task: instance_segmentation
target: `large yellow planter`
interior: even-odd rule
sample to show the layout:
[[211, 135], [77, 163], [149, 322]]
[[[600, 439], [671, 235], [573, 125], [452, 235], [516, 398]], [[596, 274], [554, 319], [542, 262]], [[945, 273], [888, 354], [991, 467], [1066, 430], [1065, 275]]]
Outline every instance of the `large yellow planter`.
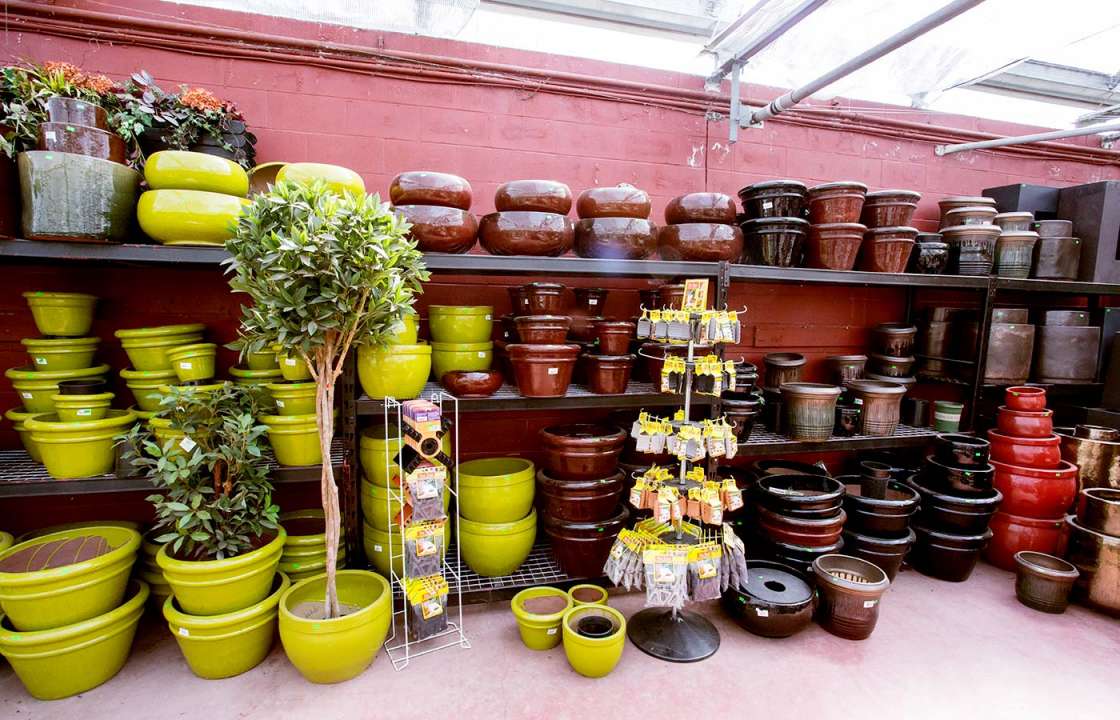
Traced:
[[40, 333], [45, 336], [70, 337], [81, 337], [87, 335], [92, 325], [93, 313], [97, 298], [89, 294], [33, 291], [23, 292], [23, 297], [27, 300], [35, 323]]
[[275, 574], [272, 584], [272, 592], [263, 599], [243, 609], [218, 615], [200, 616], [184, 613], [177, 605], [174, 596], [168, 597], [162, 607], [163, 616], [192, 672], [205, 679], [218, 679], [236, 676], [253, 668], [266, 658], [271, 648], [276, 631], [279, 599], [290, 588], [290, 580], [283, 572]]
[[22, 543], [32, 539], [63, 531], [75, 529], [105, 526], [119, 527], [134, 530], [140, 533], [140, 524], [135, 522], [124, 520], [89, 520], [64, 523], [34, 529], [17, 536], [16, 543]]
[[493, 306], [466, 306], [432, 305], [428, 307], [428, 323], [433, 343], [482, 343], [491, 341], [493, 310]]
[[12, 632], [6, 618], [0, 616], [0, 654], [5, 656], [28, 692], [38, 700], [54, 700], [82, 693], [103, 684], [117, 674], [127, 660], [138, 623], [150, 591], [145, 583], [135, 580], [130, 583], [126, 601], [98, 616], [69, 625], [32, 632]]
[[5, 372], [5, 376], [12, 381], [12, 385], [20, 397], [25, 410], [30, 413], [54, 413], [52, 397], [58, 393], [58, 383], [65, 380], [103, 377], [111, 370], [107, 363], [88, 368], [71, 370], [38, 371], [30, 367], [11, 368]]
[[432, 365], [432, 346], [427, 344], [395, 345], [382, 349], [366, 346], [359, 347], [357, 356], [359, 379], [363, 391], [371, 398], [393, 397], [399, 400], [416, 398], [420, 395], [429, 376]]
[[[547, 586], [539, 586], [524, 589], [516, 594], [511, 601], [511, 608], [517, 620], [519, 633], [524, 645], [533, 650], [546, 650], [556, 647], [561, 641], [560, 624], [565, 613], [573, 607], [573, 601], [565, 591]], [[544, 614], [531, 612], [524, 605], [525, 601], [540, 597], [555, 597], [564, 600], [564, 606], [556, 612]]]
[[390, 336], [388, 343], [392, 345], [412, 345], [417, 343], [418, 339], [418, 335], [417, 316], [413, 311], [402, 316], [398, 331]]
[[278, 413], [282, 415], [304, 415], [315, 414], [315, 405], [317, 386], [315, 382], [299, 382], [295, 383], [273, 383], [268, 385], [268, 389], [275, 401]]
[[177, 378], [175, 371], [171, 369], [148, 371], [125, 369], [120, 371], [120, 377], [125, 380], [126, 385], [132, 393], [138, 408], [146, 412], [158, 412], [161, 408], [161, 402], [163, 395], [159, 387], [167, 385]]
[[138, 418], [129, 410], [109, 410], [104, 419], [78, 422], [61, 422], [56, 415], [48, 415], [31, 418], [25, 422], [25, 427], [38, 447], [43, 462], [49, 474], [56, 479], [68, 479], [90, 477], [107, 473], [113, 468], [115, 459], [115, 437], [125, 432]]
[[148, 236], [165, 245], [223, 246], [226, 240], [233, 236], [239, 216], [249, 203], [247, 199], [218, 193], [195, 190], [162, 189], [143, 192], [137, 206], [137, 218], [141, 228]]
[[201, 324], [184, 324], [178, 325], [119, 330], [114, 333], [121, 343], [135, 371], [163, 371], [172, 370], [172, 364], [167, 353], [173, 348], [202, 341], [205, 326]]
[[84, 395], [69, 395], [59, 394], [52, 396], [52, 402], [54, 403], [59, 420], [63, 422], [83, 422], [105, 418], [115, 395], [109, 392]]
[[9, 532], [0, 531], [0, 554], [12, 546], [14, 542], [14, 538]]
[[462, 558], [475, 573], [488, 577], [497, 577], [511, 574], [524, 562], [531, 552], [536, 533], [537, 515], [534, 508], [524, 519], [509, 523], [480, 523], [461, 518], [459, 528], [459, 539]]
[[167, 355], [180, 382], [184, 383], [209, 380], [215, 377], [216, 343], [193, 343], [172, 348], [167, 351]]
[[120, 604], [140, 542], [140, 534], [135, 530], [123, 527], [104, 525], [75, 528], [47, 534], [19, 543], [0, 554], [0, 562], [27, 549], [53, 542], [85, 537], [101, 537], [112, 548], [109, 552], [90, 559], [68, 565], [29, 572], [0, 572], [0, 605], [12, 627], [21, 631], [33, 631], [60, 627], [80, 622], [107, 612]]
[[480, 371], [490, 369], [493, 357], [493, 342], [488, 341], [475, 343], [432, 343], [432, 377], [438, 382], [444, 374], [454, 371]]
[[[361, 483], [361, 489], [360, 502], [363, 515], [368, 523], [380, 530], [387, 530], [390, 522], [394, 522], [400, 510], [401, 502], [397, 497], [391, 497], [389, 488], [375, 484], [363, 479]], [[449, 507], [450, 495], [448, 487], [444, 485], [443, 506], [445, 513]], [[400, 489], [394, 489], [393, 491], [399, 498], [404, 492]]]
[[316, 180], [322, 180], [333, 190], [341, 194], [348, 192], [358, 194], [365, 194], [364, 180], [357, 172], [340, 166], [327, 164], [302, 162], [285, 164], [276, 174], [276, 182], [289, 181], [299, 183], [308, 184]]
[[84, 337], [82, 338], [25, 338], [20, 341], [27, 350], [32, 362], [32, 366], [37, 370], [73, 370], [91, 367], [100, 339], [96, 337]]
[[278, 463], [282, 466], [302, 466], [317, 465], [323, 462], [316, 419], [316, 414], [306, 415], [264, 415], [258, 418], [259, 422], [268, 427], [269, 440]]
[[38, 463], [42, 463], [41, 453], [38, 444], [32, 439], [30, 431], [26, 430], [25, 421], [30, 418], [41, 416], [49, 415], [49, 413], [32, 413], [22, 412], [16, 409], [11, 409], [5, 412], [5, 418], [12, 422], [13, 428], [17, 433], [23, 446], [33, 461]]
[[[582, 605], [574, 607], [566, 612], [562, 620], [562, 631], [565, 654], [572, 668], [578, 673], [586, 677], [595, 678], [604, 677], [612, 671], [619, 661], [623, 652], [626, 638], [626, 622], [624, 616], [613, 608], [603, 605]], [[590, 638], [579, 634], [576, 629], [581, 618], [595, 616], [607, 618], [612, 624], [612, 631], [609, 636], [601, 638]]]
[[242, 167], [233, 161], [204, 153], [170, 150], [155, 153], [147, 157], [144, 168], [144, 177], [152, 190], [169, 189], [189, 189], [243, 197], [249, 193], [249, 176]]
[[284, 544], [286, 533], [280, 526], [276, 535], [270, 542], [255, 550], [235, 557], [218, 560], [195, 561], [179, 560], [169, 555], [167, 545], [160, 548], [156, 560], [172, 590], [180, 608], [193, 615], [217, 615], [245, 608], [262, 600], [268, 595]]
[[535, 465], [527, 459], [512, 457], [493, 457], [473, 460], [460, 464], [458, 473], [460, 514], [466, 519], [482, 523], [509, 523], [526, 517], [533, 504], [535, 488]]

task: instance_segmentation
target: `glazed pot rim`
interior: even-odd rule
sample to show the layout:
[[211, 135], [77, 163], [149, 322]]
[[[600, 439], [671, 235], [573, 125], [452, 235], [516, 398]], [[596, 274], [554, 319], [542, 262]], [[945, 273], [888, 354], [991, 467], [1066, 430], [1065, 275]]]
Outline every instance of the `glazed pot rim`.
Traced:
[[939, 250], [948, 249], [948, 243], [937, 241], [926, 241], [922, 242], [918, 242], [919, 250], [926, 249]]
[[868, 230], [867, 226], [860, 223], [845, 223], [826, 223], [812, 224], [810, 227], [810, 233], [839, 232], [843, 232], [858, 233], [862, 235]]
[[45, 351], [54, 349], [61, 350], [72, 348], [86, 350], [91, 346], [96, 346], [100, 343], [101, 337], [91, 336], [87, 337], [68, 337], [46, 338], [23, 338], [19, 342], [33, 352], [37, 347]]
[[1012, 231], [1002, 230], [999, 240], [1035, 240], [1039, 239], [1038, 233], [1033, 231]]
[[789, 216], [777, 216], [773, 217], [756, 218], [743, 221], [740, 225], [744, 232], [748, 232], [759, 227], [772, 224], [791, 225], [795, 230], [802, 231], [810, 227], [810, 223], [805, 219]]
[[120, 339], [139, 339], [194, 334], [204, 332], [206, 328], [205, 324], [196, 323], [192, 324], [181, 324], [116, 330], [113, 335]]
[[997, 205], [996, 201], [992, 198], [984, 196], [948, 196], [938, 201], [938, 205], [959, 204], [965, 203], [969, 204], [994, 206]]
[[[1079, 578], [1080, 572], [1075, 565], [1061, 558], [1045, 553], [1029, 550], [1020, 550], [1013, 555], [1016, 566], [1019, 570], [1054, 580], [1063, 580], [1071, 582]], [[1041, 557], [1054, 562], [1065, 568], [1061, 569], [1049, 567], [1034, 560]]]
[[[921, 473], [913, 473], [905, 481], [918, 492], [920, 496], [926, 495], [940, 502], [977, 508], [997, 507], [1003, 501], [1003, 494], [994, 487], [987, 490], [982, 494], [967, 496], [952, 495], [933, 490], [921, 484], [918, 478]], [[953, 512], [962, 512], [955, 510], [949, 510]], [[938, 510], [946, 510], [942, 508]]]
[[807, 191], [810, 197], [815, 193], [825, 192], [837, 190], [845, 190], [850, 189], [860, 191], [865, 194], [869, 190], [866, 184], [856, 181], [833, 181], [809, 187]]
[[963, 225], [951, 226], [944, 228], [940, 231], [943, 236], [948, 235], [982, 235], [997, 238], [1002, 234], [1002, 230], [996, 225], [973, 224], [969, 225]]
[[945, 211], [945, 215], [971, 213], [981, 212], [985, 214], [991, 213], [993, 218], [999, 217], [998, 210], [990, 205], [959, 205], [951, 208]]
[[989, 474], [994, 474], [995, 470], [994, 465], [990, 461], [986, 467], [977, 466], [959, 467], [947, 464], [938, 459], [935, 454], [930, 454], [925, 457], [925, 462], [929, 465], [951, 471], [955, 473], [975, 474], [980, 475]]
[[916, 542], [916, 534], [913, 529], [907, 527], [907, 535], [900, 538], [887, 538], [865, 534], [852, 530], [845, 529], [841, 535], [852, 538], [859, 542], [868, 542], [879, 545], [904, 546], [908, 546]]
[[[611, 445], [624, 443], [628, 435], [624, 430], [608, 423], [600, 423], [588, 422], [586, 423], [569, 423], [546, 426], [540, 430], [539, 435], [541, 442], [549, 445], [570, 446], [588, 446]], [[603, 431], [596, 435], [579, 435], [558, 434], [564, 431], [570, 431], [576, 428], [588, 428]]]
[[453, 305], [433, 304], [428, 306], [428, 313], [430, 317], [434, 313], [438, 315], [452, 315], [450, 316], [463, 315], [471, 316], [480, 315], [492, 315], [494, 312], [494, 307], [490, 305]]
[[571, 320], [571, 316], [565, 315], [559, 315], [542, 314], [538, 315], [518, 315], [513, 318], [516, 323], [541, 322], [555, 322], [564, 321], [570, 325]]
[[565, 344], [544, 344], [538, 345], [523, 343], [510, 343], [505, 348], [512, 358], [518, 359], [523, 358], [529, 360], [536, 359], [545, 360], [551, 357], [557, 357], [561, 360], [574, 360], [582, 350], [581, 346], [573, 343]]
[[617, 363], [633, 363], [637, 357], [633, 354], [615, 355], [606, 355], [590, 353], [584, 353], [583, 357], [592, 362], [601, 363], [606, 363], [610, 362]]
[[778, 352], [776, 353], [768, 353], [763, 357], [764, 364], [779, 367], [798, 367], [803, 365], [807, 362], [807, 358], [803, 354], [788, 352]]
[[[1109, 505], [1115, 505], [1120, 506], [1120, 489], [1099, 486], [1097, 487], [1090, 487], [1081, 489], [1080, 494], [1087, 497], [1091, 498], [1095, 501]], [[1097, 492], [1116, 493], [1115, 499], [1104, 497], [1099, 497]]]
[[847, 381], [847, 387], [858, 394], [877, 395], [904, 395], [908, 390], [906, 386], [891, 382], [863, 378]]
[[995, 467], [997, 473], [1007, 473], [1045, 480], [1063, 480], [1070, 476], [1077, 479], [1079, 467], [1065, 459], [1061, 460], [1057, 468], [1041, 468], [1022, 466], [1002, 462], [992, 459], [990, 464]]
[[1027, 219], [1034, 220], [1034, 213], [1027, 211], [1010, 211], [1008, 212], [1001, 212], [996, 215], [995, 218], [1016, 219]]
[[541, 281], [533, 281], [520, 286], [521, 290], [529, 291], [562, 292], [566, 289], [566, 286], [560, 283], [556, 283]]
[[781, 523], [791, 527], [794, 532], [803, 532], [803, 530], [811, 530], [838, 526], [837, 529], [842, 528], [847, 519], [847, 514], [842, 508], [838, 508], [837, 513], [833, 516], [822, 518], [807, 518], [787, 515], [770, 509], [760, 505], [754, 509], [759, 515], [760, 521], [768, 520], [772, 524]]
[[[807, 503], [828, 503], [842, 498], [845, 493], [844, 484], [832, 477], [820, 475], [783, 473], [776, 475], [766, 475], [758, 478], [754, 484], [762, 492], [769, 496], [792, 505], [799, 505]], [[774, 479], [789, 479], [791, 478], [809, 478], [819, 481], [827, 487], [831, 486], [833, 490], [827, 490], [815, 495], [800, 495], [781, 491], [771, 488], [774, 483]]]
[[918, 329], [916, 325], [904, 322], [886, 322], [877, 324], [871, 331], [886, 334], [897, 334], [901, 335], [916, 334]]
[[861, 354], [848, 354], [846, 355], [830, 355], [825, 358], [826, 361], [852, 362], [857, 361], [867, 361], [869, 356]]
[[[912, 522], [911, 527], [915, 534], [924, 535], [936, 540], [951, 540], [963, 543], [966, 542], [979, 542], [987, 540], [993, 536], [993, 532], [990, 528], [986, 528], [982, 533], [961, 534], [955, 533], [948, 533], [926, 527], [919, 522]], [[964, 549], [962, 548], [949, 548], [952, 549]]]
[[825, 383], [799, 382], [793, 382], [791, 383], [782, 383], [779, 389], [783, 395], [788, 393], [794, 396], [839, 396], [843, 391], [842, 387]]
[[1036, 419], [1052, 418], [1054, 413], [1053, 410], [1048, 408], [1040, 410], [1019, 410], [1007, 407], [1005, 404], [998, 407], [998, 413], [1005, 413], [1011, 416]]
[[579, 491], [603, 488], [613, 485], [623, 483], [627, 477], [625, 471], [617, 470], [613, 473], [603, 478], [593, 479], [570, 480], [554, 477], [548, 474], [547, 470], [543, 468], [538, 468], [536, 475], [537, 482], [544, 486], [556, 487], [571, 491]]
[[[916, 237], [919, 229], [909, 226], [888, 226], [882, 227], [868, 228], [864, 236], [871, 236], [875, 240], [875, 236], [892, 234], [899, 235], [909, 235]], [[913, 242], [913, 238], [901, 238], [908, 239]], [[900, 239], [898, 238], [890, 238], [893, 239]]]
[[987, 447], [991, 444], [982, 438], [960, 432], [949, 432], [945, 433], [937, 433], [936, 438], [938, 442], [956, 443], [980, 447]]
[[864, 379], [868, 379], [892, 383], [907, 387], [918, 382], [914, 376], [898, 376], [900, 377], [882, 375], [874, 373], [867, 372]]
[[[881, 595], [890, 585], [890, 580], [883, 570], [873, 563], [854, 556], [835, 553], [828, 553], [815, 558], [812, 563], [812, 568], [815, 576], [826, 585], [860, 595]], [[843, 558], [847, 561], [855, 561], [858, 566], [865, 566], [876, 574], [877, 579], [873, 582], [861, 583], [853, 582], [833, 575], [825, 565], [835, 558]]]
[[620, 503], [610, 517], [599, 521], [570, 521], [558, 519], [548, 514], [541, 515], [542, 525], [546, 532], [551, 528], [603, 532], [608, 526], [622, 525], [629, 519], [630, 513], [624, 503]]
[[1111, 440], [1100, 438], [1095, 438], [1090, 435], [1083, 435], [1078, 433], [1079, 429], [1086, 428], [1111, 430], [1115, 430], [1106, 426], [1101, 426], [1089, 424], [1079, 424], [1073, 427], [1065, 426], [1054, 428], [1054, 433], [1064, 437], [1069, 437], [1080, 441], [1095, 442], [1112, 445], [1115, 444], [1120, 444], [1120, 436], [1115, 440]]
[[406, 212], [433, 213], [457, 213], [463, 217], [472, 214], [469, 209], [465, 210], [461, 208], [451, 206], [422, 204], [413, 202], [414, 203], [396, 204], [392, 204], [392, 209]]
[[[889, 480], [887, 484], [888, 489], [911, 494], [908, 499], [896, 500], [885, 498], [874, 498], [848, 492], [847, 489], [850, 485], [861, 489], [859, 474], [837, 476], [837, 480], [845, 486], [845, 498], [852, 498], [853, 502], [873, 507], [906, 507], [912, 505], [917, 505], [920, 501], [920, 494], [913, 488], [898, 480]], [[853, 478], [856, 482], [846, 482], [840, 478]]]
[[803, 194], [808, 191], [806, 184], [797, 180], [787, 179], [777, 179], [764, 181], [745, 186], [738, 191], [740, 197], [756, 192], [789, 188], [793, 191], [799, 191]]
[[604, 318], [593, 321], [593, 326], [596, 328], [604, 327], [602, 328], [625, 329], [636, 328], [636, 323], [626, 320], [608, 319]]
[[729, 589], [749, 598], [756, 604], [777, 608], [795, 608], [802, 607], [813, 602], [814, 596], [812, 585], [807, 573], [799, 570], [791, 565], [779, 561], [750, 558], [746, 560], [749, 581], [749, 576], [751, 568], [767, 568], [781, 570], [802, 581], [809, 588], [809, 594], [802, 599], [786, 602], [763, 599], [750, 592], [749, 586], [740, 583], [736, 586], [729, 587]]
[[903, 189], [886, 189], [868, 192], [867, 200], [878, 200], [890, 198], [913, 198], [915, 205], [921, 198], [921, 193], [915, 191]]
[[1026, 385], [1017, 385], [1008, 387], [1005, 389], [1005, 393], [1013, 395], [1020, 395], [1033, 396], [1041, 394], [1046, 395], [1046, 389], [1042, 387]]
[[1114, 546], [1120, 549], [1120, 537], [1113, 536], [1085, 527], [1079, 523], [1076, 516], [1071, 514], [1065, 517], [1065, 521], [1073, 530], [1083, 532], [1095, 536], [1102, 545]]

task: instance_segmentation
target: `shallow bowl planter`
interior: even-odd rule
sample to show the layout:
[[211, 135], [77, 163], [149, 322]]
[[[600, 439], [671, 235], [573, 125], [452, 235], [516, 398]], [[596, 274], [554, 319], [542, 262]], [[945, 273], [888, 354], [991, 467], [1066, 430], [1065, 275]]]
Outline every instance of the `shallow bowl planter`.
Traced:
[[439, 206], [469, 211], [472, 203], [472, 187], [466, 179], [447, 173], [424, 171], [407, 171], [397, 175], [390, 184], [389, 195], [391, 202], [397, 206]]
[[382, 349], [366, 346], [359, 346], [357, 354], [357, 363], [359, 379], [362, 389], [369, 397], [378, 399], [390, 396], [400, 399], [410, 399], [418, 397], [431, 374], [432, 360], [432, 346], [428, 344], [397, 345]]
[[137, 218], [141, 228], [148, 236], [164, 245], [223, 246], [226, 240], [232, 237], [239, 217], [250, 201], [244, 198], [217, 193], [194, 190], [149, 190], [141, 195], [137, 208]]
[[480, 220], [479, 239], [482, 247], [492, 255], [559, 256], [571, 249], [574, 242], [574, 224], [566, 215], [554, 213], [530, 211], [510, 211], [487, 214]]
[[955, 533], [973, 535], [981, 533], [988, 527], [992, 514], [997, 510], [1003, 499], [1002, 494], [995, 488], [970, 495], [956, 495], [944, 493], [926, 486], [925, 480], [914, 474], [907, 479], [907, 483], [920, 494], [920, 515], [928, 526], [945, 529]]
[[1031, 551], [1015, 552], [1014, 558], [1016, 574], [1015, 592], [1019, 602], [1035, 610], [1055, 614], [1063, 613], [1068, 605], [1070, 592], [1080, 573], [1074, 565], [1052, 555]]
[[784, 474], [762, 475], [754, 486], [754, 491], [764, 507], [777, 512], [800, 517], [835, 517], [840, 507], [845, 491], [845, 485], [838, 480], [825, 475], [811, 474]]
[[[608, 606], [594, 605], [582, 605], [571, 608], [564, 614], [561, 624], [565, 654], [572, 669], [581, 675], [592, 678], [604, 677], [610, 673], [621, 659], [626, 639], [626, 620], [620, 612]], [[581, 623], [593, 618], [600, 620], [595, 625], [603, 624], [605, 634], [600, 637], [589, 637], [580, 633]], [[609, 630], [604, 626], [609, 625]]]
[[500, 389], [504, 381], [502, 374], [496, 370], [487, 370], [485, 371], [455, 371], [444, 373], [440, 380], [441, 385], [450, 393], [459, 398], [482, 398], [491, 396]]
[[204, 153], [173, 150], [155, 152], [147, 157], [144, 166], [144, 175], [148, 185], [152, 190], [169, 189], [181, 189], [205, 191], [240, 197], [247, 196], [249, 189], [249, 176], [239, 164], [231, 160]]
[[12, 423], [13, 429], [18, 435], [25, 450], [33, 461], [37, 463], [42, 463], [41, 453], [38, 444], [32, 439], [30, 431], [26, 429], [25, 422], [27, 419], [36, 417], [49, 416], [49, 413], [28, 413], [14, 408], [4, 412], [4, 417]]
[[81, 337], [88, 334], [92, 325], [93, 313], [97, 298], [89, 294], [34, 291], [23, 292], [37, 328], [42, 335], [58, 337]]
[[909, 225], [921, 197], [920, 193], [907, 190], [883, 190], [866, 193], [859, 222], [870, 228], [877, 228]]
[[198, 381], [211, 380], [215, 375], [216, 343], [196, 343], [176, 347], [167, 351], [167, 355], [180, 382], [184, 383]]
[[170, 362], [166, 355], [167, 350], [176, 346], [194, 343], [201, 340], [206, 325], [199, 323], [193, 323], [117, 330], [113, 333], [120, 341], [135, 370], [172, 370]]
[[527, 517], [511, 522], [485, 523], [469, 520], [464, 517], [460, 520], [459, 535], [460, 548], [463, 559], [472, 571], [485, 577], [498, 577], [511, 574], [524, 562], [531, 552], [537, 529], [537, 512], [531, 509]]
[[574, 226], [575, 251], [580, 257], [608, 259], [642, 259], [650, 256], [657, 249], [658, 227], [647, 219], [634, 217], [597, 217], [578, 220]]
[[274, 399], [279, 415], [285, 416], [304, 415], [314, 415], [315, 411], [316, 383], [311, 382], [304, 382], [300, 383], [272, 383], [267, 385], [268, 390]]
[[870, 536], [885, 538], [907, 537], [910, 518], [918, 510], [919, 498], [917, 491], [898, 481], [889, 481], [884, 498], [867, 497], [863, 495], [861, 484], [857, 476], [844, 476], [846, 490], [844, 504], [847, 516], [845, 530], [850, 530]]
[[431, 345], [432, 349], [432, 376], [438, 381], [446, 372], [461, 371], [478, 371], [489, 370], [493, 360], [493, 342], [489, 341], [473, 343], [442, 343], [433, 341]]
[[158, 389], [173, 382], [178, 377], [173, 369], [148, 371], [125, 369], [120, 371], [120, 375], [133, 395], [139, 409], [146, 412], [158, 412], [161, 408], [161, 401], [164, 394]]
[[572, 599], [565, 591], [555, 588], [543, 586], [527, 588], [517, 593], [511, 601], [511, 609], [517, 621], [520, 637], [525, 646], [533, 650], [549, 650], [560, 644], [562, 637], [560, 630], [561, 621], [565, 613], [574, 606]]
[[1061, 461], [1058, 467], [1052, 469], [1034, 468], [1009, 464], [993, 460], [992, 464], [995, 468], [993, 486], [1003, 494], [1004, 499], [1000, 509], [1004, 512], [1035, 518], [1061, 518], [1069, 509], [1078, 493], [1078, 467], [1067, 461]]
[[59, 394], [51, 397], [54, 404], [59, 421], [69, 423], [83, 422], [103, 419], [109, 410], [114, 394], [106, 392], [87, 395], [77, 395]]
[[858, 558], [846, 555], [829, 554], [817, 558], [811, 563], [820, 597], [820, 623], [827, 631], [840, 637], [853, 640], [864, 640], [871, 635], [877, 623], [881, 598], [891, 583], [885, 572], [874, 564]]
[[24, 426], [39, 449], [44, 464], [48, 472], [53, 478], [62, 480], [89, 477], [106, 474], [112, 470], [115, 458], [114, 449], [116, 436], [125, 432], [136, 420], [136, 416], [128, 410], [109, 410], [103, 419], [68, 422], [60, 421], [57, 415], [42, 415], [26, 420]]
[[983, 196], [950, 196], [938, 201], [940, 216], [940, 225], [942, 228], [949, 227], [947, 215], [951, 210], [962, 207], [975, 207], [980, 206], [994, 209], [998, 206], [994, 199]]
[[459, 510], [463, 518], [480, 523], [511, 523], [525, 518], [533, 506], [535, 483], [535, 465], [528, 459], [512, 457], [493, 457], [471, 460], [460, 464], [458, 469], [459, 493]]
[[801, 218], [804, 213], [807, 191], [806, 185], [798, 181], [781, 179], [756, 183], [740, 189], [737, 193], [748, 218], [791, 217]]
[[302, 162], [285, 164], [278, 172], [276, 178], [277, 182], [290, 181], [303, 184], [308, 184], [317, 180], [321, 180], [326, 183], [328, 187], [338, 193], [350, 193], [360, 195], [365, 193], [365, 182], [357, 172], [341, 166], [321, 163]]
[[100, 339], [96, 337], [86, 338], [25, 338], [20, 341], [27, 350], [33, 366], [38, 370], [71, 370], [87, 368], [92, 365]]
[[577, 584], [568, 589], [567, 594], [572, 600], [573, 605], [598, 605], [603, 606], [607, 605], [608, 595], [608, 591], [604, 588], [598, 585], [588, 584]]
[[945, 212], [943, 226], [948, 227], [963, 225], [991, 225], [998, 212], [995, 207], [979, 205], [955, 207]]
[[984, 439], [960, 433], [944, 433], [937, 436], [935, 451], [935, 455], [941, 463], [960, 468], [967, 468], [971, 467], [988, 468], [990, 457], [990, 443]]
[[22, 207], [22, 233], [26, 239], [50, 241], [54, 240], [84, 242], [122, 242], [127, 238], [136, 209], [136, 200], [141, 179], [140, 173], [122, 164], [99, 158], [64, 152], [40, 151], [25, 151], [17, 156]]
[[650, 196], [644, 191], [625, 183], [611, 187], [600, 187], [588, 188], [581, 192], [576, 201], [577, 215], [582, 219], [618, 218], [641, 219], [648, 218], [651, 210]]
[[714, 262], [719, 261], [736, 262], [742, 257], [744, 243], [742, 231], [737, 226], [715, 223], [690, 222], [663, 226], [658, 230], [658, 255], [665, 260], [701, 261]]
[[442, 343], [452, 344], [461, 343], [483, 343], [491, 341], [494, 308], [488, 305], [470, 306], [432, 305], [428, 309], [428, 323], [434, 347]]
[[734, 200], [726, 194], [711, 192], [688, 193], [674, 198], [666, 205], [664, 213], [666, 224], [694, 223], [704, 223], [733, 224], [736, 220], [736, 210]]
[[323, 462], [315, 413], [301, 415], [263, 415], [259, 417], [259, 422], [268, 428], [268, 435], [277, 463], [282, 466], [291, 467], [319, 465]]
[[468, 252], [477, 243], [478, 227], [478, 219], [469, 211], [456, 208], [425, 205], [396, 205], [393, 210], [402, 216], [412, 225], [408, 235], [417, 243], [417, 248], [424, 252], [434, 252], [460, 254]]
[[867, 229], [864, 225], [855, 222], [814, 224], [809, 227], [806, 239], [806, 267], [839, 270], [853, 270]]
[[994, 466], [989, 463], [982, 465], [959, 466], [952, 462], [944, 462], [934, 455], [927, 455], [922, 474], [924, 482], [935, 490], [957, 496], [966, 496], [983, 494], [991, 489], [995, 470]]
[[273, 579], [287, 536], [282, 527], [278, 527], [276, 533], [269, 541], [253, 550], [235, 557], [218, 560], [182, 560], [169, 555], [169, 545], [162, 545], [155, 559], [171, 587], [179, 607], [192, 615], [216, 615], [233, 612], [259, 602], [269, 595]]
[[570, 211], [572, 204], [572, 196], [570, 188], [565, 184], [557, 181], [529, 179], [505, 182], [496, 189], [494, 201], [497, 212], [512, 211], [533, 211], [565, 215]]
[[771, 561], [750, 559], [747, 564], [748, 576], [738, 587], [730, 587], [722, 593], [721, 603], [725, 611], [741, 626], [753, 634], [764, 637], [779, 638], [792, 636], [808, 626], [812, 619], [815, 593], [804, 573], [788, 565]]
[[577, 344], [535, 345], [519, 343], [507, 345], [506, 349], [513, 367], [519, 393], [525, 397], [561, 397], [566, 394], [581, 347]]

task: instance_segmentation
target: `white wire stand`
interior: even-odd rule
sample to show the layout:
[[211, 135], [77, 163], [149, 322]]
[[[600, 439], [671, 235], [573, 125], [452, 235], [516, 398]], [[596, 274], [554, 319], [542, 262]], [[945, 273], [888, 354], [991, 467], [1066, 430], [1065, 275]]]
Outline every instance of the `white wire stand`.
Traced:
[[[393, 486], [392, 467], [397, 460], [390, 449], [403, 447], [402, 404], [394, 398], [385, 398], [383, 413], [386, 445], [386, 476], [389, 480], [386, 507], [389, 529], [389, 546], [390, 586], [393, 592], [393, 616], [388, 637], [385, 642], [385, 650], [395, 670], [403, 670], [415, 658], [453, 647], [469, 649], [471, 645], [464, 631], [459, 533], [458, 500], [459, 411], [457, 397], [440, 391], [432, 393], [428, 399], [441, 409], [441, 418], [448, 419], [446, 411], [450, 406], [451, 433], [453, 433], [452, 462], [448, 468], [446, 490], [454, 497], [445, 522], [453, 524], [455, 538], [451, 548], [444, 546], [443, 575], [448, 580], [449, 590], [445, 613], [449, 614], [447, 628], [436, 634], [420, 640], [410, 640], [409, 631], [410, 614], [404, 580], [409, 576], [404, 545], [404, 529], [403, 514], [394, 522], [394, 502], [399, 510], [406, 501], [403, 485]], [[452, 601], [456, 607], [457, 621], [452, 619], [451, 612]], [[403, 574], [396, 573], [398, 564]], [[398, 624], [402, 631], [398, 639]]]

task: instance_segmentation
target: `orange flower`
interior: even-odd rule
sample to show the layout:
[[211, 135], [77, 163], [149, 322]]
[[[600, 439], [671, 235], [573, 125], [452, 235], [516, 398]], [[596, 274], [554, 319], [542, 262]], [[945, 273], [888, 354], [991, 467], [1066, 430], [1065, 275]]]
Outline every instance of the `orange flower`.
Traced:
[[52, 75], [56, 74], [60, 74], [65, 81], [74, 83], [78, 82], [83, 76], [81, 69], [71, 63], [55, 61], [45, 62], [44, 68], [47, 73]]
[[180, 97], [180, 103], [185, 106], [194, 109], [202, 111], [214, 111], [221, 110], [223, 106], [222, 102], [210, 92], [202, 88], [191, 88], [184, 91]]
[[113, 89], [113, 81], [105, 75], [84, 75], [75, 81], [76, 85], [81, 88], [102, 95], [108, 94]]

